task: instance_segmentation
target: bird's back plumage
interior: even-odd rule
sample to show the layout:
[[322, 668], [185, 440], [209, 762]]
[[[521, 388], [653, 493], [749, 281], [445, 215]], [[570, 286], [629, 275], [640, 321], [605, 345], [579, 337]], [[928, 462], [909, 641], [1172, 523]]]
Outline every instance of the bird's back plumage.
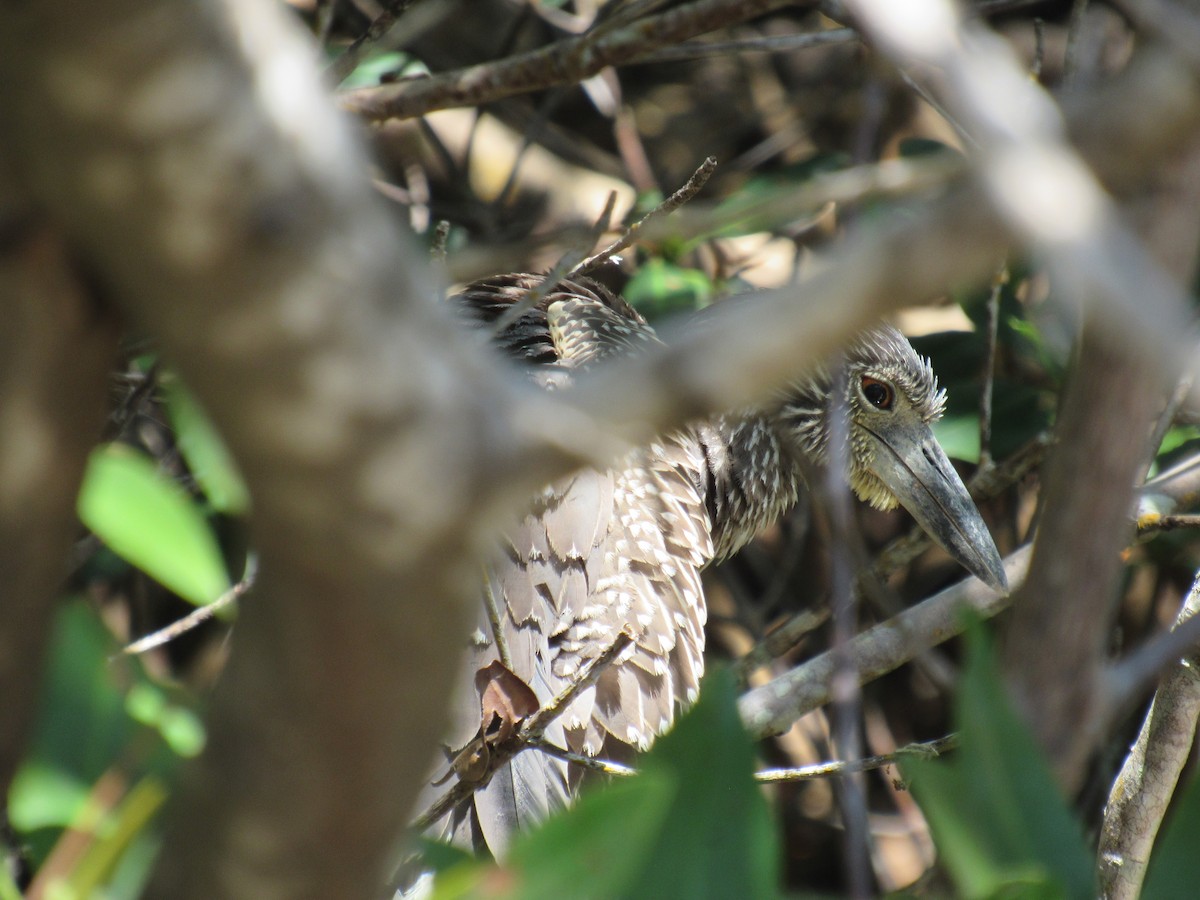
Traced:
[[[631, 646], [557, 719], [547, 738], [575, 753], [621, 759], [646, 746], [672, 722], [678, 705], [694, 700], [703, 670], [705, 607], [699, 572], [714, 554], [702, 492], [705, 458], [694, 433], [686, 429], [632, 451], [607, 470], [585, 469], [547, 487], [506, 531], [488, 571], [488, 587], [496, 602], [514, 673], [532, 688], [541, 704], [558, 694], [624, 632], [633, 640]], [[495, 344], [546, 387], [561, 387], [576, 372], [611, 357], [631, 354], [657, 341], [651, 328], [627, 303], [593, 282], [567, 282], [554, 287], [533, 307], [493, 337]], [[526, 750], [505, 766], [475, 796], [473, 808], [455, 811], [455, 834], [502, 854], [513, 830], [527, 827], [568, 801], [581, 776], [566, 763], [536, 750]], [[515, 274], [473, 285], [450, 300], [459, 313], [480, 327], [490, 328], [541, 279]], [[466, 676], [499, 658], [488, 617], [482, 613], [472, 639]], [[479, 727], [478, 705], [464, 702], [455, 740], [464, 744]]]

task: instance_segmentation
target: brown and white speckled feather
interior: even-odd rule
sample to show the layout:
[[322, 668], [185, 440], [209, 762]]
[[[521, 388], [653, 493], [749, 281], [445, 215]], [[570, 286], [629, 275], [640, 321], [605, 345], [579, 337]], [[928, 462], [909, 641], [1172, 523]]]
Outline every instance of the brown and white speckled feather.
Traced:
[[[819, 462], [825, 454], [823, 429], [831, 379], [819, 370], [763, 407], [701, 422], [633, 451], [607, 471], [585, 470], [547, 487], [507, 532], [489, 574], [516, 674], [532, 687], [542, 703], [556, 695], [624, 630], [634, 638], [633, 646], [556, 721], [547, 737], [572, 751], [621, 759], [646, 746], [671, 723], [678, 709], [694, 700], [703, 670], [706, 609], [699, 572], [712, 561], [730, 555], [795, 502], [802, 485], [801, 456]], [[592, 282], [563, 282], [493, 340], [508, 356], [526, 366], [540, 384], [553, 388], [568, 383], [573, 373], [609, 358], [636, 353], [658, 340], [643, 319], [624, 301]], [[515, 758], [452, 819], [456, 836], [503, 854], [511, 830], [526, 827], [569, 800], [579, 775], [548, 755], [528, 750]], [[943, 403], [929, 368], [895, 329], [883, 328], [866, 334], [845, 353], [851, 374], [885, 357], [898, 361], [886, 375], [933, 419]], [[469, 321], [486, 328], [542, 279], [528, 275], [508, 275], [471, 285], [450, 302]], [[497, 656], [487, 617], [481, 611], [464, 680]], [[466, 691], [455, 746], [465, 743], [479, 725], [474, 693]], [[868, 480], [851, 481], [864, 497], [886, 503]]]

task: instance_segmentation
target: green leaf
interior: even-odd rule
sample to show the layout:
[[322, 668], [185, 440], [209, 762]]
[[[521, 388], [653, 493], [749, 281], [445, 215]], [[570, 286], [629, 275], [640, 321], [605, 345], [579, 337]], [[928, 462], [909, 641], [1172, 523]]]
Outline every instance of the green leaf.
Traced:
[[728, 670], [719, 670], [707, 676], [698, 702], [655, 745], [640, 764], [644, 775], [662, 773], [678, 780], [678, 790], [646, 866], [637, 880], [638, 896], [706, 898], [768, 898], [778, 896], [779, 839], [763, 796], [754, 779], [755, 747], [743, 727], [737, 711], [735, 682]]
[[9, 794], [8, 816], [13, 827], [19, 831], [30, 832], [49, 827], [66, 827], [75, 819], [85, 804], [90, 791], [90, 785], [71, 773], [55, 766], [36, 760], [22, 766], [15, 775]]
[[978, 414], [966, 414], [962, 415], [947, 415], [933, 425], [934, 436], [949, 457], [973, 463], [978, 462], [980, 453], [980, 441], [979, 418]]
[[419, 64], [408, 54], [394, 51], [374, 55], [360, 63], [354, 71], [340, 84], [339, 88], [344, 90], [379, 86], [385, 79], [404, 74], [411, 69], [416, 69], [428, 75], [427, 67]]
[[214, 601], [231, 587], [217, 541], [198, 507], [182, 489], [160, 473], [150, 459], [127, 447], [111, 444], [92, 452], [77, 504], [79, 519], [116, 553], [183, 598], [200, 606]]
[[681, 267], [661, 260], [652, 260], [644, 265], [629, 282], [624, 293], [626, 299], [649, 319], [654, 320], [677, 312], [694, 310], [709, 303], [713, 290], [712, 285], [706, 275], [698, 270]]
[[698, 701], [640, 762], [640, 773], [586, 793], [577, 805], [516, 840], [504, 865], [463, 864], [438, 875], [434, 897], [438, 900], [485, 896], [526, 900], [665, 897], [710, 898], [773, 898], [778, 896], [779, 842], [765, 801], [753, 777], [755, 750], [738, 717], [734, 681], [727, 671], [708, 676]]
[[[156, 836], [150, 820], [165, 798], [165, 788], [179, 767], [180, 755], [169, 741], [156, 740], [136, 719], [154, 719], [162, 736], [175, 727], [170, 720], [186, 715], [199, 727], [195, 714], [181, 705], [188, 697], [181, 691], [165, 691], [151, 682], [139, 660], [117, 654], [118, 645], [92, 608], [82, 601], [73, 601], [61, 607], [55, 620], [34, 730], [27, 751], [9, 790], [9, 817], [36, 865], [45, 859], [67, 827], [90, 839], [77, 847], [85, 852], [63, 875], [69, 882], [81, 878], [87, 883], [75, 896], [136, 897], [136, 890], [92, 890], [98, 882], [124, 874], [130, 883], [142, 883], [151, 863]], [[109, 805], [125, 783], [135, 786], [113, 805]]]
[[929, 822], [943, 862], [964, 897], [1028, 896], [1035, 897], [1089, 898], [1096, 896], [1091, 855], [1086, 851], [1079, 823], [1073, 818], [1037, 745], [1010, 705], [997, 676], [992, 656], [979, 624], [968, 632], [969, 654], [955, 706], [960, 735], [960, 749], [953, 759], [939, 761], [915, 760], [901, 765]]
[[1159, 835], [1152, 853], [1141, 897], [1145, 900], [1168, 900], [1194, 896], [1200, 881], [1200, 853], [1196, 852], [1197, 835], [1200, 835], [1200, 780], [1193, 780], [1183, 793], [1171, 817]]
[[202, 408], [178, 378], [164, 380], [164, 390], [166, 410], [176, 437], [177, 445], [189, 468], [214, 510], [230, 515], [237, 516], [246, 514], [250, 508], [250, 496], [242, 477], [219, 434]]

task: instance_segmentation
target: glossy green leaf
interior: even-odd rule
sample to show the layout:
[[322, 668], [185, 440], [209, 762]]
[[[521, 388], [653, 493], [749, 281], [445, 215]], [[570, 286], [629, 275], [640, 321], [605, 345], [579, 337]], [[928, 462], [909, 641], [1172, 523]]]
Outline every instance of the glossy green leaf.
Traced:
[[90, 459], [78, 501], [79, 518], [113, 551], [186, 600], [199, 605], [210, 603], [229, 589], [230, 584], [222, 556], [211, 528], [195, 502], [179, 487], [161, 474], [150, 459], [130, 448], [113, 444], [94, 451]]
[[916, 760], [901, 765], [933, 832], [940, 858], [966, 899], [1004, 896], [1088, 899], [1095, 896], [1093, 865], [1078, 822], [1073, 818], [1037, 745], [1011, 707], [999, 681], [981, 625], [969, 631], [970, 652], [955, 704], [961, 747], [952, 758], [938, 761]]
[[177, 377], [164, 381], [164, 394], [167, 413], [176, 436], [177, 445], [192, 474], [214, 510], [233, 516], [245, 515], [250, 509], [250, 495], [241, 474], [218, 432], [201, 406]]

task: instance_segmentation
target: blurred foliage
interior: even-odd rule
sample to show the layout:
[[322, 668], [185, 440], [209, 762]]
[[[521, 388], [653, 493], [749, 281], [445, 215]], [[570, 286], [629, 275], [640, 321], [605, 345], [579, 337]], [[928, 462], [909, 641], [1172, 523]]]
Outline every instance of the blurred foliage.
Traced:
[[183, 458], [213, 511], [233, 516], [244, 516], [250, 512], [250, 498], [248, 490], [231, 456], [209, 418], [191, 393], [177, 377], [168, 377], [163, 383], [165, 408]]
[[[1084, 828], [1067, 805], [1042, 752], [1012, 706], [1002, 684], [984, 626], [976, 621], [967, 633], [968, 654], [955, 699], [955, 719], [960, 738], [958, 751], [948, 760], [907, 760], [900, 765], [931, 827], [942, 864], [953, 880], [956, 896], [971, 900], [1018, 898], [1037, 900], [1089, 900], [1096, 895], [1096, 862], [1093, 844], [1084, 840]], [[1158, 839], [1141, 896], [1144, 900], [1177, 900], [1193, 896], [1200, 879], [1200, 856], [1195, 851], [1195, 835], [1200, 832], [1200, 780], [1193, 780]]]
[[112, 634], [89, 605], [76, 599], [63, 607], [56, 622], [33, 741], [8, 793], [8, 820], [49, 896], [68, 898], [109, 898], [136, 897], [148, 873], [157, 839], [155, 830], [149, 826], [165, 800], [180, 761], [201, 752], [205, 733], [193, 697], [150, 676], [137, 659], [120, 656]]
[[769, 898], [779, 896], [779, 836], [754, 778], [755, 750], [738, 717], [734, 679], [728, 671], [718, 670], [707, 675], [699, 699], [639, 762], [639, 774], [587, 792], [580, 802], [516, 841], [504, 865], [467, 861], [437, 875], [436, 900], [479, 897], [545, 900], [560, 898], [688, 897], [694, 900], [734, 898]]
[[652, 323], [675, 313], [685, 312], [701, 308], [707, 305], [713, 293], [713, 286], [709, 278], [702, 271], [678, 266], [661, 259], [652, 259], [643, 264], [625, 288], [624, 297]]
[[125, 445], [111, 444], [92, 453], [78, 501], [79, 518], [116, 553], [185, 599], [197, 605], [211, 603], [232, 587], [218, 543], [202, 511], [180, 487], [159, 472], [154, 460]]
[[977, 622], [969, 633], [967, 663], [960, 680], [954, 707], [961, 746], [951, 759], [941, 761], [917, 760], [901, 765], [931, 827], [943, 862], [963, 898], [1029, 897], [1085, 899], [1096, 896], [1094, 865], [1083, 839], [1082, 830], [1070, 812], [1038, 746], [1012, 708], [1000, 682], [982, 625]]

